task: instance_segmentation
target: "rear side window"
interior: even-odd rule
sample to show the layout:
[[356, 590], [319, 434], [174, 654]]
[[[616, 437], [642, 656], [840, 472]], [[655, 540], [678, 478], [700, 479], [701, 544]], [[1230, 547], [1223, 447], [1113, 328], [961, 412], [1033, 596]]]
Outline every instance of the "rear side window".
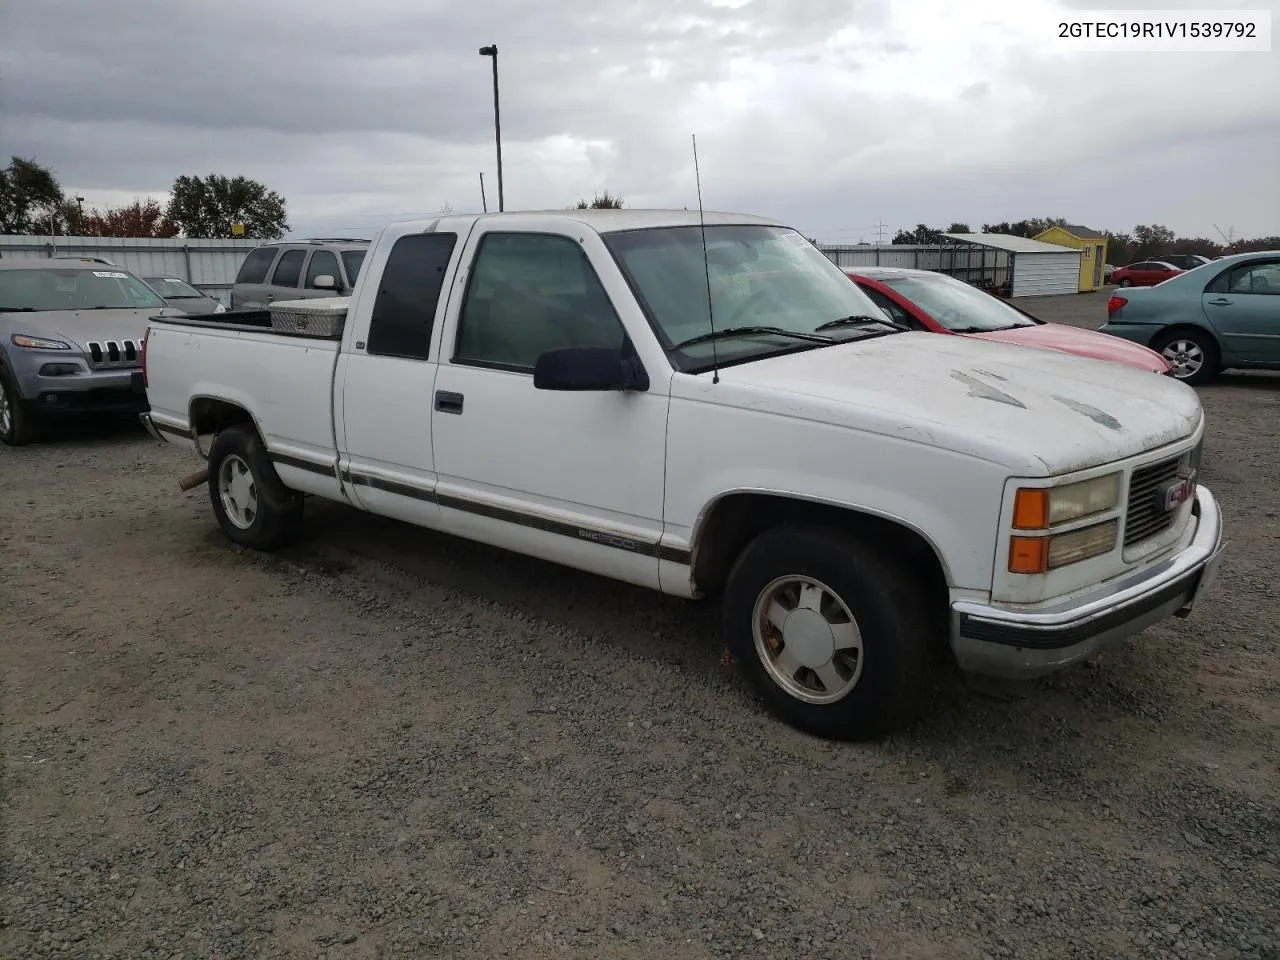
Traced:
[[458, 237], [453, 233], [429, 233], [401, 237], [393, 246], [381, 276], [372, 315], [367, 347], [368, 354], [423, 360], [428, 356], [435, 315], [446, 269]]
[[296, 249], [285, 252], [279, 259], [272, 278], [272, 285], [287, 287], [298, 287], [303, 262], [306, 256], [306, 251]]
[[333, 252], [326, 250], [319, 250], [312, 253], [307, 269], [305, 286], [310, 289], [315, 289], [315, 281], [317, 277], [324, 275], [330, 276], [337, 282], [341, 281], [337, 256]]
[[362, 250], [349, 250], [342, 253], [343, 262], [347, 272], [347, 276], [349, 284], [354, 285], [357, 279], [366, 251]]
[[257, 284], [265, 281], [270, 267], [276, 256], [277, 248], [261, 247], [250, 252], [243, 262], [234, 283], [245, 284]]

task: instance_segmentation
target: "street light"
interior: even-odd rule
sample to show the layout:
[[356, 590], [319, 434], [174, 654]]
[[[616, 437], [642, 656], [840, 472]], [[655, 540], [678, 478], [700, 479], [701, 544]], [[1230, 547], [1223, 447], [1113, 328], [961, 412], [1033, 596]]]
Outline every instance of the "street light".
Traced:
[[85, 198], [81, 196], [77, 196], [73, 198], [77, 204], [78, 208], [78, 220], [77, 229], [83, 233], [83, 202]]
[[499, 100], [498, 62], [498, 46], [493, 44], [479, 48], [479, 55], [492, 58], [493, 89], [495, 136], [497, 159], [498, 207], [500, 212], [504, 210], [503, 174]]

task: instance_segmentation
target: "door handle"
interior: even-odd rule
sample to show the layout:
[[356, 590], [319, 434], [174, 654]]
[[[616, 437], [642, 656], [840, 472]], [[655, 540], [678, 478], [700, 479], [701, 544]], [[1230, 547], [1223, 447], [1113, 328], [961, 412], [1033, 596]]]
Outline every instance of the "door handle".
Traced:
[[463, 411], [464, 396], [460, 393], [445, 391], [436, 391], [434, 406], [436, 411], [461, 415]]
[[1227, 298], [1220, 298], [1222, 297], [1207, 301], [1212, 305], [1231, 305], [1233, 301]]

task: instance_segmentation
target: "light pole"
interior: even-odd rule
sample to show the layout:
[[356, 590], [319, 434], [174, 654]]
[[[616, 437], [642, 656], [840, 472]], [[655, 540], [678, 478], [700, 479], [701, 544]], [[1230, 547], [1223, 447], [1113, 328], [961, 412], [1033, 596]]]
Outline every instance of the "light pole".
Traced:
[[499, 101], [498, 58], [498, 48], [496, 44], [493, 44], [479, 48], [479, 55], [492, 58], [493, 91], [495, 136], [497, 159], [498, 207], [500, 212], [504, 210], [504, 198], [501, 135]]
[[74, 199], [78, 207], [78, 218], [77, 229], [83, 234], [83, 205], [84, 197], [80, 196], [76, 196]]

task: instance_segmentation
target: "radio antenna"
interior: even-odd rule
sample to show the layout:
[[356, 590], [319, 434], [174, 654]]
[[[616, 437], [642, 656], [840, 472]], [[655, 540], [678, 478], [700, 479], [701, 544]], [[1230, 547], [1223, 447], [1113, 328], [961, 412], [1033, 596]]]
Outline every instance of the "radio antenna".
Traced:
[[693, 159], [694, 159], [701, 238], [707, 294], [709, 327], [710, 327], [713, 368], [713, 384], [719, 384], [718, 361], [718, 355], [714, 333], [714, 323], [711, 284], [709, 270], [709, 259], [705, 228], [705, 218], [703, 208], [700, 180], [700, 173], [696, 143], [696, 134], [692, 134]]

